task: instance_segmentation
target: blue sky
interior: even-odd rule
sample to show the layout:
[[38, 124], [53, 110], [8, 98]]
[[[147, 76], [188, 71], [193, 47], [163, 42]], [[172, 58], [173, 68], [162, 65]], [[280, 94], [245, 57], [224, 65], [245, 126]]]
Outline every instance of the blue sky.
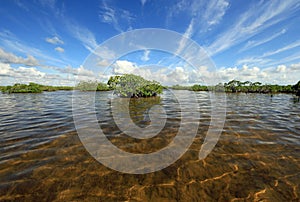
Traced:
[[[55, 85], [74, 85], [79, 74], [83, 73], [85, 79], [100, 79], [96, 73], [84, 65], [92, 52], [101, 44], [110, 38], [123, 33], [137, 29], [150, 28], [159, 28], [175, 31], [195, 41], [204, 49], [215, 65], [218, 76], [217, 82], [226, 82], [232, 79], [258, 81], [265, 83], [293, 84], [300, 80], [300, 2], [296, 0], [248, 1], [210, 0], [176, 0], [172, 1], [144, 0], [113, 1], [95, 0], [83, 1], [59, 0], [2, 0], [0, 10], [0, 85], [34, 82]], [[118, 74], [135, 72], [147, 78], [154, 78], [168, 85], [179, 84], [190, 84], [202, 82], [201, 77], [211, 74], [203, 65], [196, 70], [192, 70], [181, 60], [173, 55], [153, 50], [142, 50], [117, 59], [110, 67], [110, 74]], [[194, 79], [197, 74], [198, 81]], [[146, 69], [140, 70], [146, 65]]]

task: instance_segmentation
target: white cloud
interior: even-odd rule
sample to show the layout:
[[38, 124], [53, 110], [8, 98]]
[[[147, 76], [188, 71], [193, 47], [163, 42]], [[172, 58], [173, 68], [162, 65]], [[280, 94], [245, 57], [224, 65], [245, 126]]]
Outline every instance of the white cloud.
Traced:
[[195, 72], [192, 72], [181, 66], [177, 66], [173, 68], [169, 67], [153, 65], [139, 66], [135, 63], [125, 60], [118, 60], [111, 66], [113, 67], [112, 72], [115, 75], [130, 74], [130, 73], [141, 76], [148, 80], [155, 80], [160, 82], [164, 85], [169, 85], [182, 84], [186, 85], [191, 82], [199, 82], [199, 79], [204, 71], [207, 71], [207, 68], [203, 68], [200, 70], [203, 70], [196, 73], [199, 73], [199, 77], [195, 78]]
[[7, 49], [11, 50], [15, 52], [20, 53], [27, 55], [31, 55], [33, 57], [38, 57], [40, 61], [41, 60], [47, 61], [47, 63], [51, 63], [57, 65], [65, 65], [65, 62], [55, 57], [52, 57], [45, 53], [45, 51], [29, 46], [20, 41], [14, 34], [9, 31], [2, 31], [4, 32], [0, 32], [0, 43]]
[[246, 57], [248, 58], [239, 59], [236, 63], [236, 65], [244, 65], [246, 64], [251, 66], [256, 65], [265, 65], [270, 63], [271, 62], [273, 61], [270, 59], [263, 58], [253, 57]]
[[[0, 85], [5, 85], [17, 83], [26, 83], [31, 82], [44, 83], [44, 80], [46, 73], [40, 71], [33, 67], [23, 67], [21, 66], [17, 68], [13, 68], [9, 65], [11, 64], [0, 63]], [[2, 78], [9, 78], [11, 82], [12, 83], [2, 83], [4, 79]]]
[[[98, 58], [100, 58], [108, 60], [114, 60], [116, 58], [116, 54], [114, 50], [112, 50], [105, 46], [101, 46], [101, 47], [96, 50], [95, 50], [94, 54], [98, 56]], [[116, 46], [115, 48], [117, 48]]]
[[287, 67], [284, 65], [280, 65], [278, 66], [277, 66], [276, 70], [277, 72], [281, 72], [282, 73], [286, 71]]
[[30, 55], [27, 56], [27, 58], [18, 57], [12, 53], [7, 52], [0, 48], [0, 61], [4, 63], [22, 64], [28, 66], [35, 66], [39, 65], [39, 63], [37, 59]]
[[0, 63], [0, 68], [1, 66], [0, 71], [0, 75], [3, 76], [10, 76], [12, 71], [12, 67], [11, 69], [10, 64], [4, 63]]
[[208, 26], [214, 25], [219, 23], [222, 19], [226, 11], [229, 6], [229, 4], [227, 1], [223, 0], [219, 0], [213, 1], [215, 0], [209, 0], [211, 1], [207, 1], [207, 6], [204, 13], [203, 17], [205, 21], [207, 21]]
[[293, 42], [288, 45], [285, 46], [281, 48], [274, 51], [269, 51], [271, 52], [264, 53], [262, 57], [272, 56], [273, 55], [289, 50], [300, 46], [300, 40]]
[[124, 25], [128, 27], [124, 31], [131, 29], [131, 23], [134, 18], [132, 14], [129, 11], [115, 7], [109, 6], [105, 0], [102, 0], [99, 13], [99, 17], [102, 22], [112, 25], [116, 31], [117, 30], [119, 32], [123, 32], [124, 30], [121, 26], [122, 25]]
[[126, 60], [117, 60], [113, 65], [113, 73], [116, 74], [129, 74], [134, 73], [134, 71], [138, 68], [136, 64]]
[[55, 50], [58, 52], [63, 53], [64, 51], [64, 49], [60, 47], [56, 47]]
[[286, 29], [284, 29], [281, 31], [276, 33], [271, 36], [269, 36], [266, 38], [260, 40], [252, 41], [248, 41], [246, 45], [241, 49], [240, 50], [240, 51], [244, 51], [255, 47], [266, 43], [273, 40], [274, 39], [284, 34], [285, 32], [286, 34]]
[[290, 0], [282, 1], [278, 0], [270, 1], [262, 1], [256, 5], [252, 7], [246, 12], [244, 12], [242, 16], [237, 17], [238, 20], [230, 27], [225, 32], [221, 33], [217, 39], [211, 44], [207, 47], [212, 56], [246, 40], [250, 38], [264, 30], [284, 20], [293, 15], [300, 5], [297, 1]]
[[[96, 73], [87, 69], [82, 66], [75, 68], [70, 67], [72, 66], [67, 66], [64, 68], [57, 68], [58, 73], [49, 73], [43, 72], [34, 67], [25, 67], [21, 66], [17, 67], [13, 67], [9, 64], [1, 63], [0, 61], [0, 85], [11, 85], [17, 83], [26, 83], [33, 82], [46, 85], [62, 85], [73, 86], [78, 81], [85, 80], [83, 81], [92, 80], [99, 80], [99, 76], [97, 77]], [[107, 79], [109, 76], [104, 77]]]
[[61, 73], [66, 74], [70, 74], [76, 76], [82, 76], [91, 77], [91, 78], [95, 77], [95, 73], [92, 71], [85, 68], [82, 65], [77, 68], [74, 68], [70, 66], [67, 66], [63, 68], [58, 69], [56, 70], [60, 72]]
[[75, 68], [69, 67], [69, 71], [72, 72], [72, 76], [74, 76], [72, 81], [76, 83], [79, 81], [86, 81], [90, 80], [94, 81], [98, 79], [100, 78], [98, 78], [96, 73], [90, 70], [86, 69], [81, 65], [79, 68]]
[[287, 63], [295, 61], [299, 61], [300, 57], [300, 51], [298, 51], [284, 58], [280, 59], [280, 61], [277, 60], [269, 64], [270, 65], [276, 65], [282, 63], [280, 64], [285, 63]]
[[102, 22], [109, 23], [109, 24], [113, 23], [112, 24], [117, 22], [117, 20], [115, 14], [115, 10], [107, 5], [106, 2], [103, 2], [103, 11], [100, 11], [100, 15]]
[[300, 71], [300, 63], [296, 63], [298, 64], [292, 64], [290, 67], [291, 70]]
[[169, 86], [178, 84], [181, 85], [189, 85], [198, 84], [211, 85], [215, 85], [221, 82], [224, 83], [234, 79], [242, 81], [251, 81], [253, 82], [258, 81], [262, 83], [277, 84], [281, 84], [283, 85], [296, 83], [300, 77], [300, 63], [294, 64], [288, 66], [282, 64], [275, 67], [264, 68], [264, 69], [257, 66], [251, 66], [245, 65], [238, 67], [230, 67], [226, 68], [224, 67], [212, 72], [207, 66], [201, 66], [196, 69], [195, 68], [189, 69], [182, 66], [178, 66], [174, 68], [165, 67], [161, 66], [139, 66], [132, 62], [125, 60], [117, 61], [113, 66], [114, 70], [113, 73], [118, 74], [133, 73], [141, 76], [149, 80], [155, 80], [160, 82], [164, 85], [168, 85]]
[[[23, 67], [21, 66], [16, 69], [13, 68], [9, 66], [6, 66], [6, 76], [14, 77], [19, 78], [43, 78], [45, 75], [45, 73], [37, 70], [36, 68], [32, 67]], [[1, 67], [3, 67], [2, 65]]]
[[250, 67], [246, 65], [240, 68], [236, 67], [218, 69], [218, 73], [221, 79], [221, 82], [227, 82], [234, 79], [242, 81], [251, 81], [253, 82], [258, 81], [262, 83], [275, 84], [280, 84], [285, 85], [290, 84], [294, 84], [299, 80], [300, 76], [300, 68], [299, 64], [293, 64], [289, 66], [283, 65], [279, 65], [275, 67], [273, 67], [262, 69], [256, 66]]
[[77, 24], [66, 20], [65, 23], [68, 28], [70, 32], [73, 36], [74, 37], [81, 42], [84, 47], [91, 52], [92, 52], [97, 48], [98, 44], [96, 40], [95, 35], [88, 29]]
[[26, 67], [21, 67], [23, 66], [20, 67], [14, 71], [18, 74], [19, 74], [20, 77], [26, 77], [28, 78], [39, 77], [43, 78], [45, 75], [45, 73], [37, 70], [37, 69], [33, 67], [28, 68]]
[[213, 26], [221, 22], [229, 6], [229, 4], [227, 0], [215, 0], [205, 1], [193, 0], [191, 1], [181, 0], [171, 7], [169, 13], [167, 17], [167, 25], [171, 21], [172, 17], [181, 15], [185, 15], [187, 14], [190, 19], [194, 20], [198, 23], [195, 25], [200, 32], [205, 32], [211, 28]]
[[193, 31], [194, 20], [192, 19], [188, 27], [183, 35], [183, 36], [179, 42], [178, 48], [175, 53], [176, 55], [180, 54], [183, 50], [187, 48], [188, 46], [187, 41], [188, 43], [189, 38], [191, 38]]
[[95, 73], [87, 69], [85, 69], [82, 65], [77, 69], [78, 75], [85, 76], [92, 78], [95, 77]]
[[49, 38], [49, 37], [45, 39], [46, 41], [47, 42], [55, 45], [60, 44], [64, 44], [64, 43], [61, 39], [56, 36], [55, 36], [51, 38]]
[[178, 84], [187, 83], [189, 80], [189, 76], [185, 70], [181, 67], [177, 67], [173, 70], [168, 74], [167, 73], [167, 78], [169, 78], [168, 83]]
[[144, 54], [141, 59], [143, 61], [149, 61], [150, 60], [149, 56], [150, 52], [149, 50], [145, 50], [144, 53]]
[[289, 55], [286, 57], [284, 57], [279, 60], [274, 60], [267, 57], [269, 57], [283, 52], [288, 51], [295, 48], [300, 47], [300, 41], [298, 40], [276, 50], [266, 52], [263, 54], [259, 56], [254, 56], [240, 59], [235, 63], [238, 65], [243, 64], [254, 65], [259, 65], [264, 66], [268, 65], [268, 66], [281, 64], [282, 63], [286, 63], [297, 60], [300, 58], [300, 52], [298, 51], [291, 55]]
[[141, 0], [141, 3], [143, 7], [147, 1], [148, 0]]
[[[118, 60], [112, 65], [113, 69], [113, 75], [118, 74], [133, 73], [141, 76], [149, 80], [155, 80], [169, 86], [177, 84], [184, 85], [191, 85], [197, 83], [208, 85], [214, 85], [220, 82], [227, 82], [234, 79], [242, 81], [258, 81], [262, 83], [279, 84], [294, 84], [300, 79], [300, 63], [285, 65], [282, 64], [275, 67], [266, 68], [262, 69], [257, 66], [252, 66], [244, 65], [240, 67], [219, 68], [216, 72], [212, 72], [205, 66], [201, 66], [197, 69], [187, 69], [186, 67], [180, 66], [173, 68], [161, 66], [139, 66], [132, 62], [125, 60]], [[17, 82], [22, 83], [34, 82], [49, 85], [73, 85], [80, 80], [98, 80], [106, 82], [110, 75], [109, 74], [105, 75], [94, 72], [81, 66], [77, 68], [72, 68], [70, 65], [60, 69], [56, 69], [60, 74], [52, 74], [41, 71], [33, 67], [28, 67], [20, 66], [16, 68], [6, 63], [0, 63], [0, 85], [7, 85], [17, 83]]]
[[98, 60], [97, 65], [101, 67], [105, 67], [109, 66], [110, 62], [108, 60], [104, 59], [99, 61]]
[[0, 63], [0, 85], [12, 85], [16, 83], [26, 83], [33, 82], [45, 85], [63, 86], [74, 86], [75, 82], [75, 80], [73, 77], [69, 77], [64, 75], [45, 73], [40, 71], [35, 68], [31, 67], [30, 68], [19, 66], [21, 67], [15, 68], [12, 67], [8, 64]]

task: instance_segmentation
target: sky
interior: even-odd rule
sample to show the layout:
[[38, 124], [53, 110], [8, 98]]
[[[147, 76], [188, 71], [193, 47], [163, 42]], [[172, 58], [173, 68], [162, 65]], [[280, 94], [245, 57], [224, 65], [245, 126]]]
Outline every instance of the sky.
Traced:
[[[257, 81], [269, 84], [295, 84], [300, 78], [300, 2], [296, 0], [250, 0], [246, 1], [238, 0], [175, 0], [171, 1], [163, 0], [93, 0], [83, 1], [61, 0], [1, 0], [0, 12], [0, 85], [7, 85], [32, 82], [49, 85], [74, 85], [80, 80], [95, 80], [104, 81], [112, 75], [119, 75], [127, 73], [139, 74], [147, 79], [154, 79], [166, 85], [208, 83], [211, 79], [214, 83], [227, 82], [233, 79], [244, 81]], [[159, 31], [166, 30], [182, 35], [183, 39], [171, 38], [173, 41], [163, 38], [158, 34], [152, 38], [161, 44], [173, 46], [174, 52], [168, 52], [143, 46], [133, 52], [122, 55], [117, 54], [120, 47], [117, 43], [110, 49], [103, 45], [108, 41], [123, 36], [127, 36], [135, 31], [150, 28], [154, 28]], [[189, 51], [191, 43], [187, 42], [193, 42], [201, 47], [201, 55], [211, 63], [200, 63], [204, 59]], [[196, 57], [199, 63], [191, 65], [189, 61], [179, 55], [190, 53], [189, 57]], [[152, 40], [145, 35], [146, 40]]]

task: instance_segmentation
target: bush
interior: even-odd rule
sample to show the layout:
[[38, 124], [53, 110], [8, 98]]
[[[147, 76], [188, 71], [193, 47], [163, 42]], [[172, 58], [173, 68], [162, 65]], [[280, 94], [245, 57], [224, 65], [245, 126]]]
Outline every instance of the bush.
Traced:
[[300, 81], [297, 81], [299, 82], [291, 87], [295, 92], [297, 96], [300, 96]]
[[107, 84], [98, 82], [97, 81], [93, 81], [89, 80], [91, 81], [80, 81], [75, 87], [75, 89], [83, 91], [106, 91], [110, 90], [110, 89]]
[[97, 89], [97, 85], [98, 85], [96, 81], [80, 81], [75, 87], [75, 89], [83, 91], [95, 91]]
[[208, 91], [208, 87], [207, 86], [203, 86], [195, 84], [195, 86], [194, 84], [191, 88], [192, 91]]
[[110, 89], [108, 85], [104, 83], [98, 83], [97, 85], [97, 89], [95, 90], [100, 91], [109, 91]]
[[11, 86], [4, 86], [0, 87], [0, 90], [4, 93], [40, 93], [44, 91], [48, 91], [65, 90], [73, 90], [73, 87], [63, 86], [47, 86], [34, 83], [29, 83], [28, 85], [24, 84], [20, 84], [18, 83]]
[[161, 84], [155, 81], [149, 81], [144, 79], [143, 77], [131, 74], [126, 74], [122, 76], [113, 76], [109, 78], [108, 84], [111, 89], [114, 89], [116, 94], [121, 97], [148, 97], [155, 96], [158, 94], [162, 93], [163, 87]]
[[170, 89], [177, 90], [191, 90], [192, 89], [191, 86], [182, 86], [177, 84], [172, 86], [171, 85]]
[[18, 83], [11, 86], [7, 86], [2, 88], [1, 91], [5, 93], [41, 93], [42, 91], [41, 85], [34, 83], [29, 83], [29, 85], [24, 84], [20, 84]]

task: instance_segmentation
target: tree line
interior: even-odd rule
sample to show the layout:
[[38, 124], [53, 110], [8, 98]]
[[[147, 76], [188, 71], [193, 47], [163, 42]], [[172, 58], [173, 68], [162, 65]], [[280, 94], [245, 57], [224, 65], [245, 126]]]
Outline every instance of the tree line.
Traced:
[[[17, 83], [12, 86], [0, 86], [0, 90], [4, 93], [39, 93], [45, 91], [68, 90], [95, 91], [106, 91], [113, 90], [121, 97], [148, 97], [155, 96], [161, 93], [163, 89], [169, 87], [162, 86], [159, 82], [146, 80], [143, 77], [131, 74], [127, 74], [120, 76], [111, 76], [107, 83], [100, 82], [96, 81], [80, 81], [75, 87], [63, 86], [51, 86], [38, 84], [34, 83], [24, 84]], [[185, 86], [175, 85], [169, 88], [176, 90], [206, 91], [218, 91], [230, 93], [267, 93], [271, 94], [280, 93], [293, 93], [300, 97], [300, 80], [294, 85], [263, 84], [260, 82], [256, 82], [246, 81], [244, 82], [236, 80], [232, 80], [224, 84], [220, 83], [214, 86], [208, 86], [196, 84], [192, 86]]]
[[55, 86], [43, 85], [31, 82], [28, 84], [23, 84], [17, 83], [11, 86], [0, 86], [0, 91], [4, 93], [40, 93], [44, 91], [48, 91], [67, 90], [71, 90], [75, 89], [73, 87], [65, 86]]
[[178, 90], [182, 90], [203, 91], [210, 91], [208, 90], [216, 91], [220, 91], [230, 93], [268, 93], [272, 94], [277, 93], [294, 93], [300, 96], [300, 81], [298, 81], [298, 83], [294, 85], [287, 85], [267, 84], [263, 84], [260, 82], [256, 82], [246, 81], [244, 82], [236, 80], [232, 80], [227, 83], [221, 84], [223, 83], [220, 83], [214, 86], [208, 86], [196, 84], [192, 86], [181, 86], [177, 85], [170, 87], [173, 89]]

